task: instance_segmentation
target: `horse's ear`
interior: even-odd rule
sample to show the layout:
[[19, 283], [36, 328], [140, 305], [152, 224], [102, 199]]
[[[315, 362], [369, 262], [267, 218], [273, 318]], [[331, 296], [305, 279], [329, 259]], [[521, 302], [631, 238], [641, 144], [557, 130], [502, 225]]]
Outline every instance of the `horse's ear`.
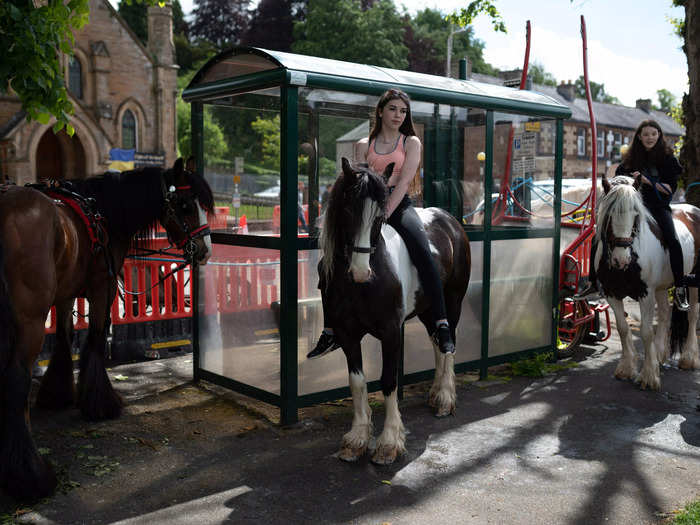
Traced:
[[173, 167], [173, 171], [177, 176], [182, 175], [182, 174], [184, 170], [184, 164], [183, 160], [180, 156], [175, 162], [175, 163]]
[[611, 185], [606, 176], [604, 175], [603, 174], [602, 180], [602, 184], [604, 192], [604, 194], [606, 194], [610, 191]]
[[185, 169], [190, 172], [194, 173], [196, 170], [196, 165], [194, 156], [190, 155], [185, 162]]
[[391, 176], [393, 172], [395, 163], [391, 161], [386, 167], [383, 173], [383, 177], [386, 184], [388, 181]]
[[346, 157], [342, 157], [341, 161], [342, 169], [344, 174], [349, 175], [353, 173], [353, 170], [349, 161]]

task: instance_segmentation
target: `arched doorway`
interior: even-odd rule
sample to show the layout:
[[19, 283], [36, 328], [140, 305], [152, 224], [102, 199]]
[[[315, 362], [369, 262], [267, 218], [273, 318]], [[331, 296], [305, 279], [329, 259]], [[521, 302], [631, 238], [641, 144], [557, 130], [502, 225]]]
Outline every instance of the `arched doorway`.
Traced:
[[38, 144], [36, 155], [36, 166], [37, 180], [54, 179], [82, 179], [86, 177], [86, 165], [85, 152], [80, 139], [76, 133], [72, 138], [62, 129], [57, 135], [50, 128], [45, 131]]

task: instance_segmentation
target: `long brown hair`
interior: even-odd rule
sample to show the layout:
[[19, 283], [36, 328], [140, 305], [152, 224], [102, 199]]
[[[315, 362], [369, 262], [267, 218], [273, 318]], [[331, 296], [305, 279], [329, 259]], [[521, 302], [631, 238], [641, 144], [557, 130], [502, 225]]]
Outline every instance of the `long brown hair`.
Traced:
[[[664, 158], [672, 154], [671, 148], [666, 144], [662, 130], [659, 124], [655, 120], [649, 119], [641, 122], [635, 132], [632, 144], [624, 156], [623, 163], [627, 169], [641, 169], [649, 165], [660, 166], [663, 162]], [[658, 131], [659, 137], [653, 148], [648, 152], [640, 140], [640, 135], [644, 127], [653, 127]]]
[[407, 112], [406, 117], [398, 130], [405, 136], [415, 136], [416, 134], [413, 126], [411, 110], [410, 99], [406, 93], [396, 88], [392, 88], [383, 93], [377, 103], [375, 110], [375, 116], [373, 126], [369, 135], [370, 143], [379, 134], [382, 128], [382, 120], [380, 114], [389, 101], [398, 99], [405, 103], [407, 107]]

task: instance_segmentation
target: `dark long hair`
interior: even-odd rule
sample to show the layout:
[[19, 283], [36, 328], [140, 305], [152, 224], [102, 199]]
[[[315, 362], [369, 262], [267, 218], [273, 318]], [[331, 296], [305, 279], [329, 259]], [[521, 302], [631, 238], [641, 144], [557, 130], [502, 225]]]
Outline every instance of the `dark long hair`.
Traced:
[[[636, 130], [632, 144], [623, 159], [623, 165], [630, 170], [639, 170], [650, 165], [661, 166], [664, 160], [667, 156], [672, 155], [672, 151], [665, 141], [663, 132], [659, 124], [655, 120], [649, 119], [641, 122]], [[654, 147], [648, 152], [640, 140], [640, 135], [644, 127], [653, 127], [658, 131], [659, 137]]]
[[383, 93], [376, 105], [374, 123], [369, 135], [370, 143], [379, 134], [382, 128], [382, 120], [379, 112], [392, 100], [398, 99], [405, 103], [407, 107], [407, 114], [399, 130], [404, 136], [415, 136], [416, 134], [413, 126], [410, 99], [406, 93], [398, 89], [392, 88]]

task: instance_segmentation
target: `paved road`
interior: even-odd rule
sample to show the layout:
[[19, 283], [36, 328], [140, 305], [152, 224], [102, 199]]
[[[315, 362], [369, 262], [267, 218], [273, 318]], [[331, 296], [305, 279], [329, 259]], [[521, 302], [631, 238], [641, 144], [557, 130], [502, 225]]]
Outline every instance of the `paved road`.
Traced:
[[[109, 373], [130, 404], [121, 420], [91, 425], [81, 421], [75, 409], [56, 414], [35, 411], [32, 416], [37, 445], [44, 448], [61, 473], [63, 493], [23, 511], [20, 522], [109, 524], [322, 523], [385, 524], [569, 524], [574, 525], [659, 523], [667, 513], [700, 496], [700, 371], [663, 370], [662, 392], [641, 391], [634, 384], [613, 379], [620, 344], [615, 337], [606, 344], [583, 348], [574, 358], [578, 366], [536, 379], [517, 377], [509, 381], [474, 382], [474, 376], [461, 376], [456, 417], [435, 419], [423, 401], [425, 386], [410, 388], [400, 408], [408, 431], [406, 456], [390, 467], [377, 467], [365, 460], [345, 465], [334, 456], [341, 436], [350, 426], [350, 403], [325, 404], [305, 411], [303, 421], [290, 429], [276, 426], [274, 409], [206, 384], [191, 385], [191, 356], [115, 368]], [[375, 425], [381, 429], [383, 408], [374, 407]], [[13, 513], [17, 505], [1, 499], [3, 512]]]

